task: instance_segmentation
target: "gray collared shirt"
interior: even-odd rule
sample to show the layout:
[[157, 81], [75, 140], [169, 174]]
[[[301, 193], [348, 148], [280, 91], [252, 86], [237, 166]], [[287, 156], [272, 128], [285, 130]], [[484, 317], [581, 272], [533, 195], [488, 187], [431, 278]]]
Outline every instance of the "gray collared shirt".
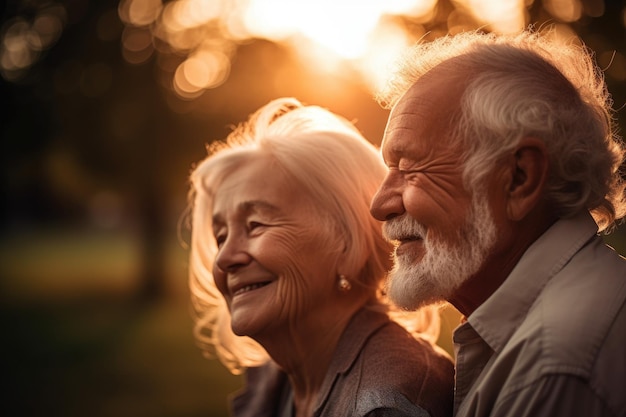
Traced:
[[504, 283], [454, 332], [456, 360], [455, 416], [531, 416], [535, 417], [584, 416], [626, 416], [626, 261], [603, 243], [592, 217], [586, 213], [575, 218], [558, 221], [528, 249]]

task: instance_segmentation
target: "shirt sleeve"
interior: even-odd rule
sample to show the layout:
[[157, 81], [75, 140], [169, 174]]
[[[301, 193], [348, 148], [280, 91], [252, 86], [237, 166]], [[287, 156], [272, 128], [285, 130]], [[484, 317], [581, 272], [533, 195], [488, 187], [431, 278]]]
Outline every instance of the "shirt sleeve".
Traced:
[[616, 413], [609, 409], [603, 400], [589, 385], [585, 380], [571, 375], [555, 374], [541, 377], [533, 383], [511, 394], [496, 404], [490, 416], [541, 417], [601, 416], [608, 417], [615, 417]]

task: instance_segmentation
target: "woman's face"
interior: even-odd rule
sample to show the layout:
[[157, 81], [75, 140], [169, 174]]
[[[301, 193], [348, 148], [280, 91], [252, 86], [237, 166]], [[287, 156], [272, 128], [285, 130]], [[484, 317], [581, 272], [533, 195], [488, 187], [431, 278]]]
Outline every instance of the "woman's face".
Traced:
[[228, 175], [215, 192], [212, 210], [213, 232], [218, 248], [213, 270], [216, 285], [228, 304], [234, 333], [253, 337], [285, 330], [285, 326], [297, 326], [312, 315], [323, 314], [325, 305], [336, 301], [337, 254], [332, 254], [324, 237], [324, 228], [320, 227], [315, 211], [315, 204], [291, 178], [267, 157], [256, 157]]

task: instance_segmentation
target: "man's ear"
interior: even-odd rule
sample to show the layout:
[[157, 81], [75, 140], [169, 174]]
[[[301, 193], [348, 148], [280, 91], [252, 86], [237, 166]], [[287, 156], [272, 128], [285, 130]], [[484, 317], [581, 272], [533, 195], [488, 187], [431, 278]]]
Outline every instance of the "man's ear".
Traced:
[[544, 193], [548, 175], [549, 165], [549, 159], [547, 149], [543, 141], [534, 137], [525, 137], [520, 142], [516, 148], [510, 168], [512, 171], [508, 190], [507, 213], [510, 220], [517, 221], [522, 219], [540, 203]]

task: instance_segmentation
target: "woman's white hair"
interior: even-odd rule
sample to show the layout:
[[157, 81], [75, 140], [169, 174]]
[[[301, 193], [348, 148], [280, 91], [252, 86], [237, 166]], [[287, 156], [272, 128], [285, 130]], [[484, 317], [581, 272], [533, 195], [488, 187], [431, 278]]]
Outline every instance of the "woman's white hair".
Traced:
[[192, 228], [189, 266], [191, 297], [194, 314], [194, 334], [206, 357], [217, 356], [232, 373], [240, 373], [244, 367], [258, 366], [269, 359], [265, 350], [250, 338], [237, 336], [231, 331], [230, 316], [226, 303], [215, 286], [212, 271], [217, 249], [211, 227], [212, 199], [222, 180], [234, 170], [254, 158], [268, 155], [295, 180], [315, 203], [320, 220], [311, 227], [320, 227], [328, 234], [328, 244], [356, 275], [350, 278], [352, 283], [370, 289], [373, 300], [371, 307], [384, 310], [413, 333], [434, 343], [439, 333], [439, 314], [434, 306], [411, 313], [395, 311], [386, 301], [382, 292], [383, 282], [391, 265], [392, 245], [383, 238], [381, 224], [369, 214], [369, 203], [387, 172], [377, 149], [363, 137], [355, 127], [345, 119], [317, 106], [305, 106], [292, 97], [273, 100], [253, 114], [248, 121], [240, 125], [223, 141], [215, 143], [209, 147], [209, 156], [194, 169], [191, 175], [190, 207]]
[[399, 70], [378, 98], [382, 105], [393, 106], [415, 81], [437, 66], [446, 62], [454, 76], [468, 80], [458, 111], [453, 117], [449, 132], [466, 150], [464, 176], [466, 187], [478, 190], [499, 159], [511, 152], [523, 137], [532, 136], [543, 140], [550, 156], [547, 198], [560, 217], [570, 217], [584, 210], [591, 211], [601, 231], [609, 229], [626, 214], [625, 184], [620, 172], [625, 154], [623, 142], [617, 133], [611, 99], [606, 87], [602, 73], [595, 63], [590, 49], [574, 42], [558, 42], [555, 38], [529, 30], [513, 35], [500, 35], [471, 32], [439, 38], [430, 43], [418, 44], [403, 57]]

